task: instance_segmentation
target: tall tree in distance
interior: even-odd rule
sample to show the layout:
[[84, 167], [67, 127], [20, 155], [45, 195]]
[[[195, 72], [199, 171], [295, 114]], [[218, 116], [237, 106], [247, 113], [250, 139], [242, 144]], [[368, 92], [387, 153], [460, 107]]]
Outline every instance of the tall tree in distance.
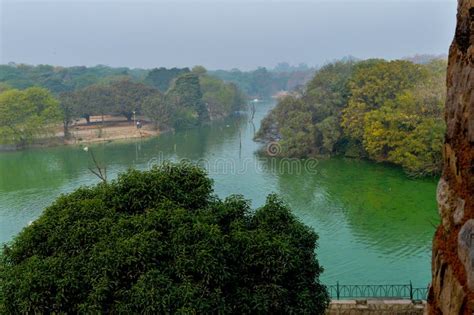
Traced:
[[72, 110], [77, 116], [85, 118], [88, 124], [90, 123], [90, 117], [94, 115], [104, 115], [113, 113], [115, 105], [113, 91], [109, 86], [102, 84], [95, 84], [74, 92], [70, 95], [65, 95], [65, 102], [71, 102]]
[[175, 122], [176, 116], [176, 109], [173, 103], [168, 101], [165, 96], [158, 92], [148, 97], [143, 101], [142, 108], [143, 114], [150, 119], [153, 124], [155, 129], [166, 130], [173, 127]]
[[181, 69], [177, 68], [167, 69], [163, 67], [159, 68], [151, 69], [145, 79], [145, 83], [150, 85], [164, 93], [166, 92], [175, 78], [182, 74], [190, 72], [189, 68], [183, 68]]
[[64, 139], [69, 139], [70, 137], [69, 127], [73, 121], [73, 119], [80, 116], [78, 113], [79, 108], [77, 99], [78, 97], [77, 93], [71, 92], [64, 92], [59, 95], [60, 108], [62, 112], [63, 128]]
[[196, 125], [208, 121], [209, 117], [208, 109], [202, 99], [202, 93], [198, 75], [194, 73], [186, 73], [175, 79], [172, 86], [166, 96], [168, 101], [174, 103], [176, 107], [180, 112], [182, 122], [178, 124], [184, 128], [188, 125]]
[[157, 91], [155, 89], [146, 85], [142, 83], [136, 83], [128, 79], [124, 79], [111, 83], [109, 87], [110, 88], [113, 99], [115, 111], [118, 114], [124, 115], [128, 121], [131, 121], [133, 116], [133, 112], [137, 113], [141, 113], [141, 105], [144, 99], [149, 96], [155, 93]]

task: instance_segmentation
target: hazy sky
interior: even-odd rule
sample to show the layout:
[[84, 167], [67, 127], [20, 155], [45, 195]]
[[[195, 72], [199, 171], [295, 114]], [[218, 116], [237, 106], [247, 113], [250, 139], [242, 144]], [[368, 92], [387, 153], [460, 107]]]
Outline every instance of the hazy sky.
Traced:
[[0, 0], [1, 19], [0, 40], [0, 63], [12, 62], [33, 64], [74, 65], [106, 65], [150, 68], [155, 67], [189, 66], [200, 64], [210, 69], [231, 68], [251, 69], [260, 66], [272, 67], [279, 62], [286, 61], [295, 64], [302, 62], [312, 65], [318, 65], [343, 56], [352, 55], [360, 58], [379, 57], [393, 59], [420, 53], [438, 54], [447, 53], [454, 33], [457, 0], [433, 1], [348, 1], [249, 1], [228, 0], [210, 1], [176, 0], [172, 2], [162, 1], [75, 1], [67, 0], [48, 2], [38, 0], [26, 2]]

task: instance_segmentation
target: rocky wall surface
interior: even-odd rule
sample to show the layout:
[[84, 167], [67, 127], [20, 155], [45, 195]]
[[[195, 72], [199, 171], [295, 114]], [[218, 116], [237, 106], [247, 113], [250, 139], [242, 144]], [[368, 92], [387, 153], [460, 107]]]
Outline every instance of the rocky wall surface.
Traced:
[[459, 0], [455, 36], [450, 48], [447, 75], [447, 93], [445, 117], [447, 126], [444, 150], [444, 167], [442, 177], [439, 182], [437, 192], [438, 207], [441, 219], [441, 223], [436, 232], [433, 242], [432, 265], [432, 283], [429, 291], [427, 313], [432, 314], [474, 314], [474, 134], [474, 15], [474, 0]]

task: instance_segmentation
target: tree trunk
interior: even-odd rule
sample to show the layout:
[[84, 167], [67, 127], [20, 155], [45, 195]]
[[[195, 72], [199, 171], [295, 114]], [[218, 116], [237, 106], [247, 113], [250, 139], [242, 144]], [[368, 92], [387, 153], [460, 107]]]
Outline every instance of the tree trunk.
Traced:
[[69, 121], [63, 121], [63, 131], [64, 137], [65, 139], [69, 139], [70, 138], [69, 125]]

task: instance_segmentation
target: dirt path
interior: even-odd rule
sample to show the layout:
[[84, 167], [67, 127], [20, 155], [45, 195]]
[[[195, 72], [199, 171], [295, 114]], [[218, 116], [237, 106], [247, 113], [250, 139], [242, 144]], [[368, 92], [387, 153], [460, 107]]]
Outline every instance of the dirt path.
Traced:
[[134, 123], [135, 122], [129, 122], [120, 117], [112, 116], [104, 116], [104, 121], [102, 124], [102, 117], [98, 116], [91, 117], [90, 124], [87, 124], [85, 120], [76, 121], [74, 125], [70, 127], [71, 139], [66, 141], [66, 144], [89, 143], [115, 140], [122, 139], [142, 138], [147, 137], [159, 135], [159, 131], [153, 129], [151, 124], [141, 120], [142, 124], [142, 128], [138, 129]]

